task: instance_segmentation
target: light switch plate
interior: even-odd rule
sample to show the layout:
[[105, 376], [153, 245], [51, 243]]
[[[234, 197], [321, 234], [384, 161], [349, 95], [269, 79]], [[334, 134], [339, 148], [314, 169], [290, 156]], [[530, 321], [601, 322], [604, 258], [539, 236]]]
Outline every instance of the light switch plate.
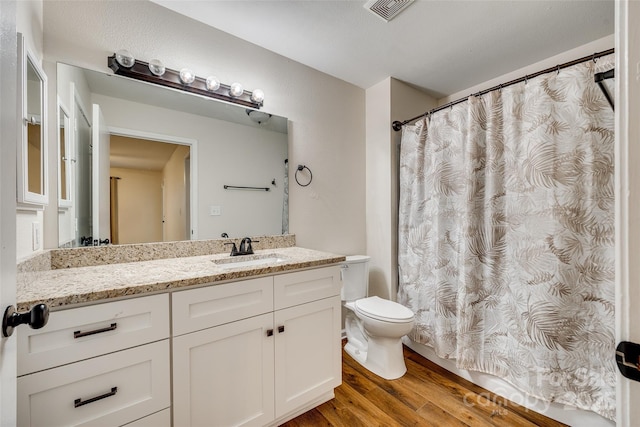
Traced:
[[221, 206], [210, 206], [210, 216], [217, 216], [221, 215]]
[[40, 226], [39, 222], [32, 222], [32, 250], [36, 251], [40, 249]]

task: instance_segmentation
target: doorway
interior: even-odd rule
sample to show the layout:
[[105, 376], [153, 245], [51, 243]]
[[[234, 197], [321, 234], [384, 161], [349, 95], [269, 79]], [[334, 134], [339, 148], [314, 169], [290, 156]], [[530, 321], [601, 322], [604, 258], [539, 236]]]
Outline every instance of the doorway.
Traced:
[[110, 200], [111, 214], [111, 241], [115, 244], [144, 243], [186, 240], [190, 239], [192, 203], [192, 172], [189, 161], [193, 155], [193, 144], [172, 141], [165, 137], [158, 139], [152, 135], [120, 131], [111, 131], [110, 164], [111, 188]]

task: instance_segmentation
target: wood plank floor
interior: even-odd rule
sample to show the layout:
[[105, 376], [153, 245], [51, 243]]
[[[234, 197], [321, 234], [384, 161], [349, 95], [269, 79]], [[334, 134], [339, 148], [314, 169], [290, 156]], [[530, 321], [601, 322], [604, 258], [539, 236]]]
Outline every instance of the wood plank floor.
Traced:
[[539, 426], [552, 427], [564, 425], [498, 396], [470, 382], [451, 373], [405, 347], [404, 352], [408, 371], [402, 378], [391, 381], [384, 380], [364, 368], [343, 351], [343, 384], [335, 390], [335, 398], [304, 414], [284, 424], [285, 427], [311, 426], [435, 426], [439, 427], [448, 426]]

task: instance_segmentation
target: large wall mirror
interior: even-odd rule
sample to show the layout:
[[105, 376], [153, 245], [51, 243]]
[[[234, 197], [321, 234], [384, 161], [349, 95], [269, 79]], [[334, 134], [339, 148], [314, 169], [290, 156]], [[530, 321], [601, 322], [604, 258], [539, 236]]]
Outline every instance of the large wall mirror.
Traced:
[[40, 208], [47, 204], [47, 169], [46, 118], [46, 76], [37, 59], [26, 47], [23, 36], [18, 33], [18, 43], [19, 73], [21, 85], [21, 94], [18, 98], [20, 103], [19, 108], [21, 112], [21, 143], [18, 148], [17, 171], [17, 200], [20, 205]]
[[59, 63], [57, 67], [57, 87], [60, 117], [68, 116], [70, 128], [60, 119], [58, 208], [59, 246], [66, 247], [111, 243], [116, 244], [219, 238], [224, 235], [237, 239], [246, 236], [283, 234], [288, 232], [288, 200], [287, 175], [288, 139], [286, 118], [267, 114], [256, 120], [242, 107], [118, 76]]

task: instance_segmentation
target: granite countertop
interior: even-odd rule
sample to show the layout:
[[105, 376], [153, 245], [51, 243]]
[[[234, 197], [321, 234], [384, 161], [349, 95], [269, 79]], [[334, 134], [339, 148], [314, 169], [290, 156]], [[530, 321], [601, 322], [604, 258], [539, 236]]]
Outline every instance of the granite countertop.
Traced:
[[38, 303], [46, 303], [52, 311], [68, 308], [75, 305], [103, 302], [108, 299], [135, 296], [165, 291], [182, 290], [190, 286], [219, 283], [246, 278], [338, 263], [345, 260], [344, 256], [296, 247], [283, 247], [270, 249], [256, 250], [254, 255], [234, 257], [234, 260], [242, 261], [275, 255], [283, 259], [279, 262], [250, 266], [222, 266], [214, 261], [230, 259], [228, 253], [152, 260], [36, 271], [25, 271], [18, 274], [17, 292], [18, 310], [23, 311]]

